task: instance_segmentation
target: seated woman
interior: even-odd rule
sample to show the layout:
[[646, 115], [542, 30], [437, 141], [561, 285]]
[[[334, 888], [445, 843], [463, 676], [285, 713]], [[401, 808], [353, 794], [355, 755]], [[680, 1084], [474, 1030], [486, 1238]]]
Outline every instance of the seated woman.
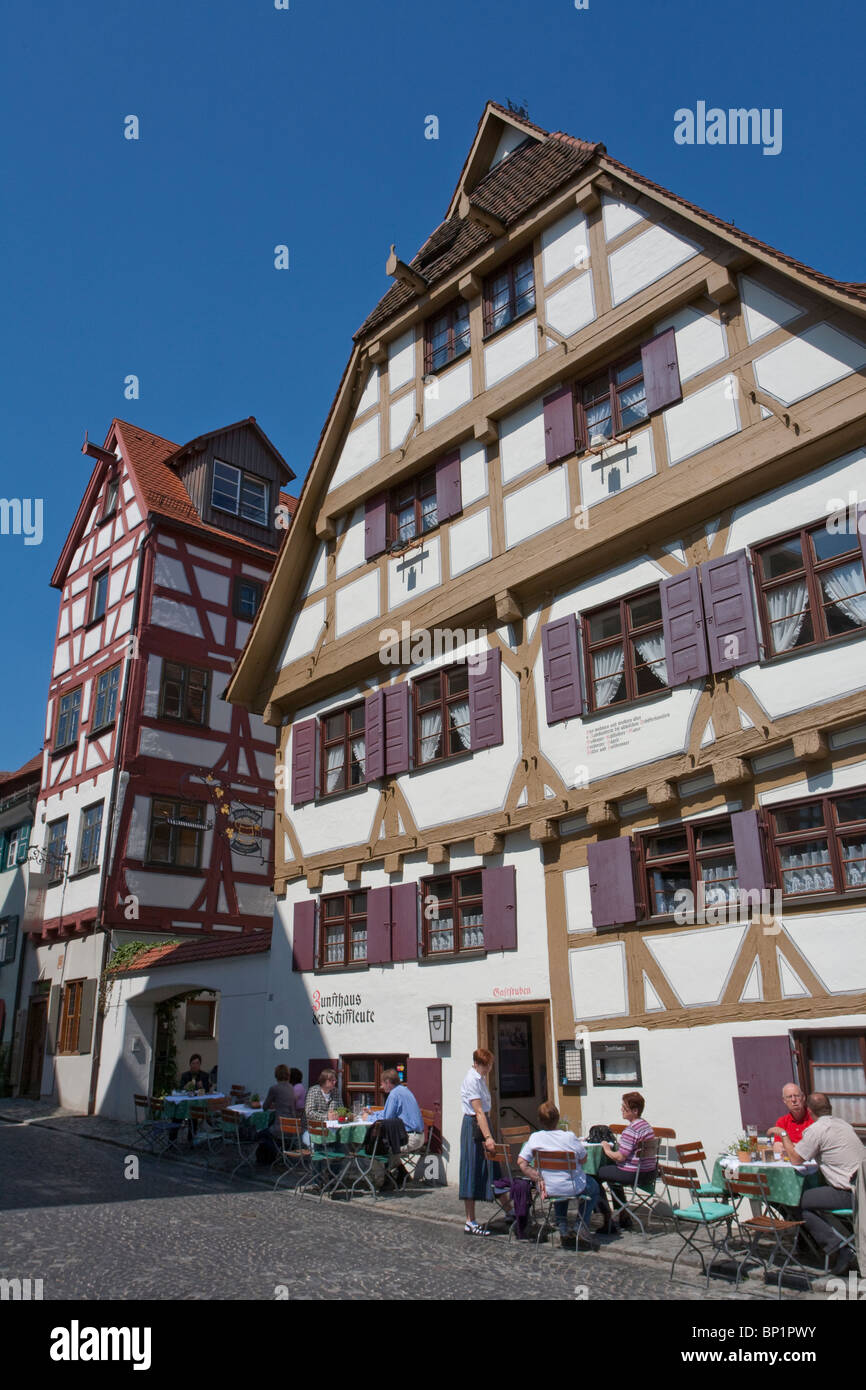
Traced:
[[[615, 1148], [603, 1140], [602, 1149], [609, 1162], [599, 1167], [597, 1176], [600, 1183], [607, 1182], [618, 1201], [625, 1202], [624, 1186], [634, 1186], [638, 1176], [643, 1180], [655, 1176], [656, 1160], [650, 1169], [639, 1162], [636, 1152], [639, 1142], [655, 1137], [650, 1124], [642, 1118], [646, 1100], [637, 1092], [629, 1092], [622, 1097], [621, 1115], [627, 1123]], [[598, 1209], [604, 1218], [603, 1234], [611, 1234], [617, 1228], [602, 1186]], [[623, 1229], [631, 1229], [633, 1223], [628, 1213], [621, 1212], [618, 1225]]]
[[[587, 1155], [586, 1147], [571, 1130], [559, 1130], [560, 1115], [556, 1107], [549, 1101], [539, 1106], [537, 1114], [539, 1130], [532, 1134], [521, 1149], [518, 1158], [518, 1165], [523, 1175], [538, 1185], [542, 1195], [554, 1198], [554, 1217], [564, 1243], [575, 1244], [575, 1228], [567, 1223], [569, 1198], [584, 1196], [589, 1200], [584, 1215], [585, 1233], [576, 1238], [578, 1249], [597, 1250], [600, 1243], [589, 1234], [589, 1223], [601, 1195], [600, 1188], [595, 1178], [584, 1174], [583, 1169]], [[555, 1171], [542, 1174], [532, 1164], [533, 1154], [537, 1151], [556, 1153], [574, 1153], [578, 1165], [575, 1174]]]
[[274, 1071], [275, 1082], [268, 1091], [263, 1104], [263, 1110], [274, 1110], [274, 1121], [268, 1130], [262, 1132], [256, 1158], [259, 1163], [272, 1162], [276, 1156], [281, 1142], [279, 1120], [283, 1118], [294, 1118], [296, 1114], [296, 1101], [289, 1068], [283, 1064], [278, 1064]]

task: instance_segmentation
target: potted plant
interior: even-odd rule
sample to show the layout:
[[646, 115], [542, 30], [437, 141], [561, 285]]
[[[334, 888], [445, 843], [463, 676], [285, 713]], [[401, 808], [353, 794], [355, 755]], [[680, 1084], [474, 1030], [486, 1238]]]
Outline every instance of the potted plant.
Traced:
[[195, 1081], [191, 1081], [186, 1084], [184, 1088], [185, 1093], [191, 1096], [195, 1094], [196, 1089], [196, 1085]]
[[262, 1103], [258, 1093], [253, 1093], [250, 1097], [249, 1104], [252, 1109], [261, 1108]]

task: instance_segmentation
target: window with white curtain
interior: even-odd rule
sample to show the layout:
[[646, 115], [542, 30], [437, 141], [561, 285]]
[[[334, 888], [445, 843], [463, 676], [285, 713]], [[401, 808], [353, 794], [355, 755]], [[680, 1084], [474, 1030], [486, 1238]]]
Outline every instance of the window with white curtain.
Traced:
[[583, 615], [588, 672], [587, 689], [590, 708], [597, 710], [643, 698], [668, 688], [668, 681], [659, 586], [629, 595]]
[[365, 728], [365, 706], [362, 701], [347, 708], [323, 717], [320, 721], [320, 740], [321, 756], [320, 779], [320, 795], [325, 796], [336, 794], [365, 784], [366, 749]]
[[822, 893], [863, 892], [866, 888], [866, 789], [860, 788], [838, 794], [806, 799], [773, 808], [771, 814], [771, 829], [782, 892], [790, 897]]
[[730, 817], [705, 821], [687, 822], [646, 833], [638, 837], [646, 892], [646, 913], [647, 917], [671, 915], [681, 906], [683, 899], [677, 899], [677, 894], [687, 890], [698, 911], [704, 906], [715, 910], [738, 902], [738, 879]]
[[451, 758], [471, 751], [471, 739], [468, 666], [464, 663], [443, 669], [413, 682], [415, 718], [415, 766], [421, 766]]
[[801, 1061], [801, 1067], [807, 1074], [804, 1087], [807, 1092], [823, 1092], [830, 1099], [833, 1115], [846, 1121], [857, 1129], [862, 1139], [866, 1136], [866, 1031], [856, 1029], [837, 1032], [813, 1031], [795, 1034]]
[[484, 946], [482, 871], [475, 871], [442, 875], [423, 881], [424, 905], [423, 914], [425, 955], [438, 955], [483, 950]]
[[755, 567], [767, 651], [772, 659], [795, 649], [813, 646], [866, 629], [866, 578], [859, 536], [855, 531], [830, 530], [835, 519], [829, 518], [823, 522], [804, 528], [755, 549]]

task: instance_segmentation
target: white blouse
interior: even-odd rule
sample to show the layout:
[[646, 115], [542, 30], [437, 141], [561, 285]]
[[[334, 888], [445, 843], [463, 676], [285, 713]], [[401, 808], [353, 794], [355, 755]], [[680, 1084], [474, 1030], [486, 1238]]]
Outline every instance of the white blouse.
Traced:
[[461, 1098], [463, 1115], [473, 1115], [475, 1111], [471, 1103], [472, 1099], [479, 1099], [482, 1104], [482, 1108], [485, 1113], [489, 1113], [491, 1106], [491, 1095], [485, 1080], [473, 1066], [468, 1072], [461, 1085]]

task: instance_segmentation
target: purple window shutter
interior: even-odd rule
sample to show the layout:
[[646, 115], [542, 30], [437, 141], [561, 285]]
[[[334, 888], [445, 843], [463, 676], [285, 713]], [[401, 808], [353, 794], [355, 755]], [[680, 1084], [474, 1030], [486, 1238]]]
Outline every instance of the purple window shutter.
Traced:
[[296, 903], [294, 907], [292, 948], [293, 954], [293, 971], [312, 971], [315, 967], [315, 951], [316, 901], [312, 899]]
[[[442, 1119], [442, 1097], [441, 1058], [415, 1058], [409, 1057], [407, 1061], [406, 1083], [421, 1109], [433, 1112], [435, 1129], [441, 1133]], [[439, 1149], [434, 1143], [433, 1150], [438, 1153]]]
[[386, 550], [387, 546], [387, 498], [385, 494], [380, 494], [367, 500], [365, 506], [365, 559], [369, 561]]
[[769, 887], [763, 845], [763, 831], [759, 813], [754, 810], [736, 812], [731, 815], [731, 823], [737, 870], [738, 889], [749, 892], [761, 892]]
[[502, 699], [501, 686], [501, 649], [491, 648], [477, 656], [472, 656], [468, 658], [469, 683], [470, 740], [472, 752], [503, 743]]
[[367, 963], [372, 965], [391, 961], [391, 891], [390, 886], [367, 890], [366, 902], [367, 924]]
[[384, 709], [384, 690], [378, 690], [367, 696], [365, 702], [365, 781], [369, 783], [385, 775]]
[[790, 1039], [786, 1033], [782, 1035], [754, 1037], [733, 1037], [732, 1043], [743, 1130], [750, 1124], [756, 1124], [763, 1133], [784, 1108], [781, 1098], [782, 1087], [796, 1080]]
[[482, 870], [482, 912], [484, 947], [486, 951], [517, 949], [516, 898], [516, 874], [514, 866], [506, 866]]
[[301, 805], [315, 800], [317, 776], [316, 759], [317, 733], [316, 720], [312, 719], [294, 725], [292, 733], [292, 761], [291, 794], [293, 806]]
[[437, 506], [437, 516], [440, 523], [462, 512], [462, 502], [460, 460], [460, 451], [456, 450], [440, 459], [436, 464], [435, 475]]
[[709, 670], [699, 575], [698, 569], [688, 569], [683, 574], [662, 581], [660, 587], [668, 686], [675, 687], [707, 675]]
[[545, 450], [545, 460], [549, 466], [575, 453], [576, 445], [573, 392], [571, 387], [564, 387], [543, 399]]
[[700, 574], [711, 666], [714, 672], [724, 671], [758, 661], [760, 657], [759, 641], [753, 606], [749, 560], [745, 549], [702, 564]]
[[409, 771], [409, 688], [406, 682], [384, 689], [384, 727], [385, 771], [388, 775]]
[[568, 615], [564, 618], [545, 624], [542, 629], [542, 650], [547, 721], [549, 725], [582, 715], [584, 709], [577, 636], [577, 623], [574, 615]]
[[674, 329], [670, 328], [642, 345], [641, 350], [647, 409], [649, 413], [680, 401], [682, 394]]
[[595, 842], [588, 845], [587, 850], [592, 921], [595, 928], [633, 923], [638, 916], [632, 861], [632, 836], [623, 836], [616, 839]]
[[418, 886], [414, 883], [391, 886], [392, 960], [397, 961], [417, 960], [418, 955]]

